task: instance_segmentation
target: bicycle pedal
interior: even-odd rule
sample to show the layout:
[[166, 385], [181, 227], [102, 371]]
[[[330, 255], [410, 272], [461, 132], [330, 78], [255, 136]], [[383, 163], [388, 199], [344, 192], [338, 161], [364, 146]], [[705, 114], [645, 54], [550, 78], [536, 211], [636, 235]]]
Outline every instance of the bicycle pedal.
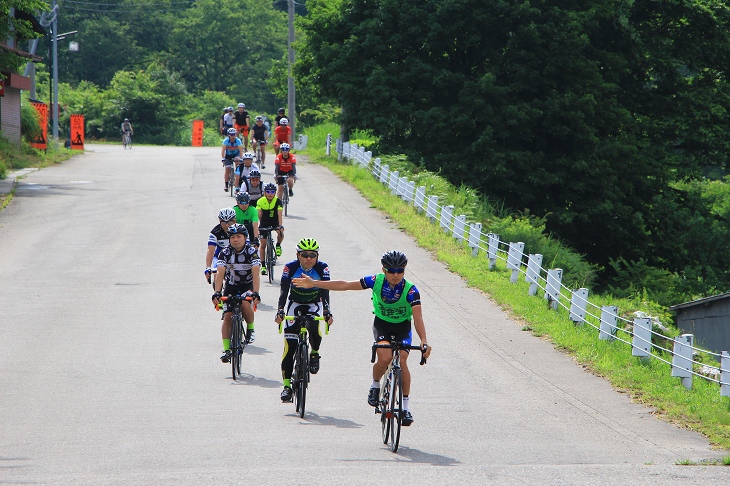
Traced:
[[380, 414], [381, 412], [380, 408], [378, 407], [377, 407], [374, 409], [375, 413], [376, 414]]

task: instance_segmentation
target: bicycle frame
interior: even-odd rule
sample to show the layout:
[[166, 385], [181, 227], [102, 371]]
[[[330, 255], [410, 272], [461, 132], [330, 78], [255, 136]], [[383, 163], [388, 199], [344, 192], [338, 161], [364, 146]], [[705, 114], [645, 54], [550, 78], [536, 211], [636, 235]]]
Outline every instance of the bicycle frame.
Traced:
[[226, 312], [231, 312], [231, 339], [230, 343], [232, 375], [233, 380], [237, 380], [237, 375], [241, 376], [241, 362], [243, 351], [248, 343], [248, 329], [244, 333], [243, 326], [245, 321], [242, 314], [241, 305], [243, 301], [247, 301], [251, 302], [252, 298], [247, 296], [245, 297], [241, 294], [220, 297], [221, 303], [218, 308], [223, 308], [223, 303], [229, 302], [232, 310], [224, 309], [224, 317]]

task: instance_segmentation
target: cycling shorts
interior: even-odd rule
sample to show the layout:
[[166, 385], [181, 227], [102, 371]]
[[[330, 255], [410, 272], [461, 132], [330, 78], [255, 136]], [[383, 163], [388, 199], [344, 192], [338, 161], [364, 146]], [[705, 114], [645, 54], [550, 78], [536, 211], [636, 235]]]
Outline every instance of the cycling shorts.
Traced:
[[255, 143], [262, 144], [260, 145], [265, 146], [267, 144], [267, 140], [261, 140], [255, 139]]
[[[232, 295], [241, 294], [243, 295], [250, 291], [253, 291], [253, 282], [241, 285], [230, 285], [226, 283], [223, 290], [222, 295], [228, 296]], [[231, 312], [232, 310], [226, 302], [226, 310], [223, 312]]]
[[245, 137], [247, 137], [249, 133], [249, 126], [247, 125], [240, 125], [236, 124], [235, 126], [236, 130], [240, 133]]
[[224, 164], [225, 167], [231, 167], [233, 164], [233, 159], [236, 157], [238, 157], [238, 155], [225, 155], [225, 159]]
[[[271, 232], [272, 230], [263, 230], [259, 229], [259, 239], [261, 240], [265, 240]], [[283, 231], [284, 227], [282, 226], [278, 229]], [[278, 230], [273, 230], [275, 231], [277, 231]]]
[[277, 179], [277, 184], [279, 185], [283, 185], [284, 183], [284, 178], [280, 176], [286, 175], [290, 177], [295, 177], [296, 175], [296, 171], [297, 170], [293, 169], [291, 171], [279, 173]]
[[375, 342], [385, 341], [390, 342], [391, 336], [395, 336], [396, 341], [400, 341], [405, 345], [410, 346], [412, 341], [411, 321], [409, 320], [398, 323], [393, 323], [382, 320], [376, 316], [374, 319], [373, 328], [373, 334]]

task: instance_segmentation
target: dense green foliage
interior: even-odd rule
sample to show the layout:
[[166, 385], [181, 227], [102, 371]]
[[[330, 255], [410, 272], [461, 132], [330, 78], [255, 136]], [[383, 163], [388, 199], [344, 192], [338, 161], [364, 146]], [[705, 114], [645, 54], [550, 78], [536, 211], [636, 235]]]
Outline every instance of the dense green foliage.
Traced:
[[730, 135], [727, 131], [730, 85], [725, 71], [730, 57], [730, 11], [724, 2], [679, 0], [599, 0], [590, 2], [441, 0], [314, 0], [309, 3], [309, 16], [300, 22], [306, 35], [298, 69], [301, 77], [319, 85], [320, 99], [342, 105], [341, 122], [347, 127], [371, 130], [379, 140], [381, 153], [404, 153], [422, 166], [504, 202], [506, 206], [544, 217], [548, 229], [602, 267], [602, 284], [626, 291], [625, 275], [638, 275], [655, 288], [672, 285], [662, 298], [681, 299], [730, 288], [730, 256], [717, 245], [729, 236], [726, 216], [709, 211], [698, 189], [680, 183], [699, 178], [708, 167], [726, 166]]
[[[0, 22], [0, 39], [4, 40], [12, 37], [18, 42], [25, 40], [34, 39], [40, 36], [38, 33], [34, 32], [32, 25], [28, 20], [5, 15], [12, 8], [20, 10], [31, 14], [48, 9], [46, 2], [42, 0], [0, 0], [0, 12], [3, 12], [3, 18]], [[12, 52], [0, 49], [0, 69], [15, 71], [27, 61], [24, 58]]]

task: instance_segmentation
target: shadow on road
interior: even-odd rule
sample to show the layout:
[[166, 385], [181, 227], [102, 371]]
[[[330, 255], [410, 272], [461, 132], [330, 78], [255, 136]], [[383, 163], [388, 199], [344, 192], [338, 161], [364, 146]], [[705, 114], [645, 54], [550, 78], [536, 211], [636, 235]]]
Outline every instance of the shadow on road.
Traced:
[[[271, 380], [264, 378], [257, 377], [246, 373], [242, 373], [239, 378], [235, 381], [231, 380], [231, 385], [242, 386], [256, 386], [266, 388], [277, 388], [281, 387], [281, 382], [278, 380]], [[228, 378], [230, 379], [230, 375]]]
[[[306, 411], [304, 419], [301, 420], [302, 425], [315, 425], [328, 426], [340, 428], [350, 428], [350, 429], [363, 427], [365, 425], [349, 420], [340, 419], [330, 416], [321, 416], [315, 413], [307, 412]], [[291, 413], [286, 416], [299, 416], [295, 413]]]
[[449, 457], [436, 454], [432, 454], [421, 451], [417, 449], [413, 449], [405, 446], [399, 446], [396, 456], [410, 460], [408, 462], [429, 464], [439, 466], [453, 466], [461, 463], [460, 461]]

